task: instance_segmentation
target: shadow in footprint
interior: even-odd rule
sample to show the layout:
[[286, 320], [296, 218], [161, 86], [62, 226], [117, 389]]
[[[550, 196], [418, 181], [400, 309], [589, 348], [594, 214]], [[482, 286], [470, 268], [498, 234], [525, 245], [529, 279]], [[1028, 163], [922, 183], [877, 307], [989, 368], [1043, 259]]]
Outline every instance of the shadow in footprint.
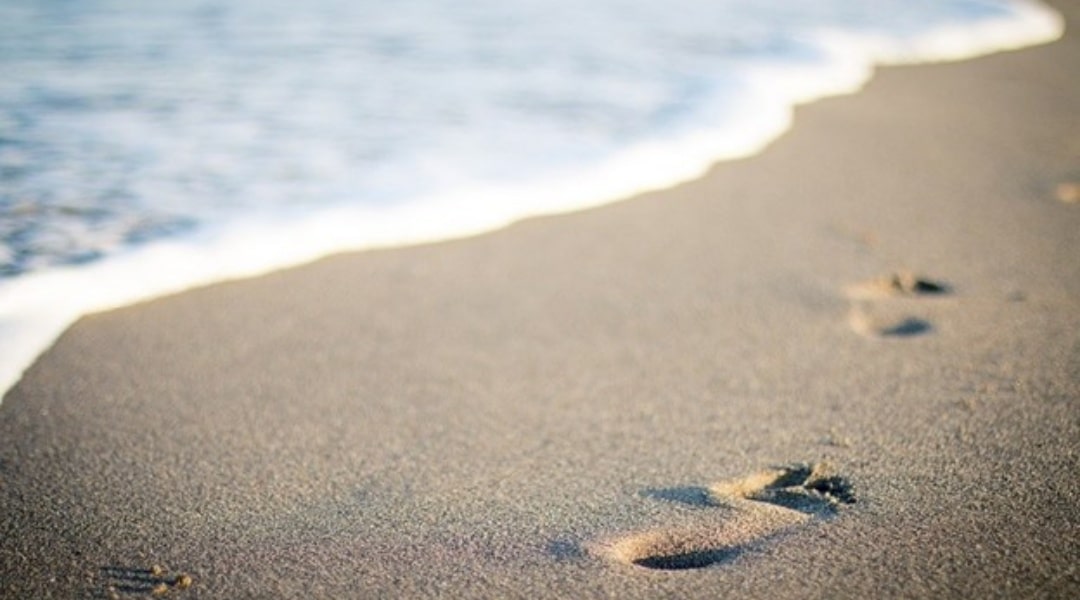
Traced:
[[868, 299], [905, 296], [931, 296], [946, 295], [952, 293], [952, 286], [944, 282], [916, 275], [910, 271], [904, 270], [885, 276], [861, 282], [847, 287], [846, 291], [849, 298], [854, 299]]
[[908, 338], [930, 333], [933, 329], [933, 325], [927, 320], [914, 317], [904, 317], [897, 320], [887, 320], [874, 317], [868, 314], [863, 307], [854, 306], [849, 315], [849, 324], [852, 330], [864, 336], [872, 338]]
[[951, 287], [945, 283], [915, 276], [909, 273], [900, 274], [894, 275], [891, 281], [892, 288], [896, 291], [901, 293], [915, 295], [942, 295], [950, 293]]
[[827, 515], [834, 514], [840, 504], [852, 504], [856, 502], [856, 497], [852, 486], [846, 478], [836, 475], [825, 475], [814, 472], [814, 467], [807, 465], [797, 465], [786, 468], [784, 475], [759, 490], [744, 495], [747, 499], [770, 504], [812, 515]]
[[656, 570], [686, 570], [703, 568], [727, 562], [733, 559], [741, 553], [741, 548], [723, 548], [697, 551], [674, 555], [650, 556], [634, 560], [633, 564], [638, 566]]
[[914, 318], [909, 317], [896, 324], [889, 327], [882, 328], [878, 333], [882, 336], [887, 337], [909, 337], [929, 333], [933, 328], [930, 322], [922, 319]]

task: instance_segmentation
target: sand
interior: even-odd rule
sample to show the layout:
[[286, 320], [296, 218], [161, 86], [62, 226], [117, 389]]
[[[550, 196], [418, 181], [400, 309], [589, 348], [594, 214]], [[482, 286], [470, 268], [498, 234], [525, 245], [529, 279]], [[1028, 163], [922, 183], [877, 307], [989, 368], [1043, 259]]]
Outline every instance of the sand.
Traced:
[[[529, 220], [492, 234], [434, 245], [337, 256], [260, 278], [217, 285], [81, 319], [29, 370], [0, 406], [0, 596], [14, 598], [488, 597], [578, 598], [1077, 597], [1080, 591], [1080, 211], [1069, 192], [1080, 180], [1080, 37], [1071, 33], [1059, 43], [960, 63], [883, 69], [864, 92], [802, 107], [793, 130], [758, 157], [718, 165], [701, 180], [584, 213]], [[1062, 3], [1072, 28], [1080, 27], [1080, 6]]]

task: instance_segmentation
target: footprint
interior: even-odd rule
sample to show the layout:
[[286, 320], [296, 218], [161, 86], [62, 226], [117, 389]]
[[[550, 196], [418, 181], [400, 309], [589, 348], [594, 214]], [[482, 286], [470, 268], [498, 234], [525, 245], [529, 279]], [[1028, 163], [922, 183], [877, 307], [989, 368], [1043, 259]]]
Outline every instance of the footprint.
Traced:
[[930, 321], [905, 312], [910, 306], [909, 300], [930, 296], [948, 295], [952, 288], [945, 283], [918, 276], [907, 270], [849, 286], [844, 291], [851, 302], [848, 318], [849, 325], [853, 331], [868, 337], [885, 338], [918, 336], [933, 331], [934, 327]]
[[873, 279], [846, 287], [846, 295], [853, 300], [863, 300], [896, 297], [906, 297], [944, 295], [952, 291], [948, 284], [919, 276], [908, 270], [902, 270], [890, 275]]
[[849, 312], [849, 325], [853, 331], [867, 337], [889, 338], [894, 337], [909, 337], [925, 334], [933, 330], [933, 326], [929, 321], [919, 318], [906, 315], [900, 316], [883, 316], [871, 314], [865, 306], [854, 304]]
[[587, 546], [587, 551], [613, 561], [649, 569], [666, 570], [698, 569], [728, 562], [752, 545], [780, 532], [817, 518], [825, 518], [835, 514], [840, 505], [854, 503], [856, 499], [850, 482], [833, 473], [827, 465], [798, 464], [764, 471], [744, 478], [716, 483], [707, 487], [689, 487], [646, 490], [644, 495], [653, 499], [719, 509], [719, 514], [711, 514], [695, 526], [654, 529], [599, 541]]
[[99, 569], [102, 587], [92, 596], [96, 598], [107, 598], [112, 600], [133, 595], [163, 597], [172, 593], [189, 589], [193, 584], [193, 578], [185, 573], [170, 575], [167, 570], [157, 564], [147, 568], [139, 568], [116, 566], [106, 566]]

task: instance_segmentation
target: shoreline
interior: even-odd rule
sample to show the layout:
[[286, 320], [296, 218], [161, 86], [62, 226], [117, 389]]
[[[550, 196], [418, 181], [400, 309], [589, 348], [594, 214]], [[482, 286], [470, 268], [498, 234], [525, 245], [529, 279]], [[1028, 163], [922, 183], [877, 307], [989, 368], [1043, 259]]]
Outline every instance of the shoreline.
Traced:
[[868, 597], [1072, 597], [1080, 590], [1077, 556], [1080, 374], [1080, 211], [1053, 196], [1057, 186], [1080, 179], [1078, 8], [1061, 5], [1070, 27], [1058, 43], [961, 62], [880, 69], [862, 92], [798, 107], [795, 127], [757, 156], [715, 165], [704, 178], [593, 210], [525, 220], [485, 235], [427, 245], [340, 255], [254, 279], [223, 283], [80, 319], [27, 371], [0, 408], [0, 597], [137, 596], [164, 584], [169, 596], [216, 597], [613, 597]]
[[761, 90], [741, 99], [722, 125], [638, 142], [590, 166], [553, 172], [540, 181], [453, 189], [421, 198], [394, 210], [347, 206], [329, 207], [307, 214], [206, 227], [195, 233], [127, 249], [88, 265], [66, 266], [0, 281], [0, 329], [6, 333], [0, 357], [0, 401], [21, 375], [70, 325], [86, 315], [120, 308], [209, 285], [268, 274], [278, 270], [293, 268], [339, 253], [404, 247], [462, 239], [503, 229], [521, 220], [588, 210], [698, 179], [715, 164], [755, 156], [791, 128], [796, 107], [836, 96], [858, 93], [878, 69], [892, 65], [952, 62], [1051, 42], [1061, 36], [1061, 16], [1040, 4], [1022, 2], [1018, 14], [959, 27], [939, 27], [905, 39], [885, 39], [871, 35], [821, 34], [820, 51], [835, 58], [807, 67], [780, 64], [752, 69], [743, 82], [748, 89]]

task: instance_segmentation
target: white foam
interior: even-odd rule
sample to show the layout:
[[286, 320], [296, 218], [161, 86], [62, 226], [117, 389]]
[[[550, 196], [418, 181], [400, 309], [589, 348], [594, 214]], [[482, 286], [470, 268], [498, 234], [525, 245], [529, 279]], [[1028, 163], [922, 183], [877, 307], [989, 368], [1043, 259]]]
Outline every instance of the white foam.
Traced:
[[[713, 162], [754, 155], [790, 127], [794, 105], [827, 96], [857, 91], [870, 79], [875, 65], [955, 60], [1047, 42], [1059, 38], [1065, 28], [1059, 14], [1035, 2], [1016, 1], [1014, 13], [1000, 18], [944, 27], [905, 37], [828, 30], [816, 32], [816, 44], [828, 59], [809, 63], [747, 63], [739, 68], [740, 93], [735, 104], [727, 96], [723, 109], [710, 113], [707, 105], [697, 116], [701, 129], [630, 146], [603, 161], [580, 170], [565, 168], [535, 180], [506, 185], [460, 182], [452, 188], [391, 207], [334, 206], [299, 218], [279, 216], [245, 221], [180, 239], [147, 244], [94, 263], [31, 273], [0, 283], [0, 390], [9, 390], [42, 351], [79, 317], [215, 282], [253, 276], [305, 263], [336, 252], [415, 244], [473, 235], [503, 227], [524, 217], [581, 210], [700, 176]], [[310, 169], [335, 171], [342, 168], [336, 155], [312, 157]]]

